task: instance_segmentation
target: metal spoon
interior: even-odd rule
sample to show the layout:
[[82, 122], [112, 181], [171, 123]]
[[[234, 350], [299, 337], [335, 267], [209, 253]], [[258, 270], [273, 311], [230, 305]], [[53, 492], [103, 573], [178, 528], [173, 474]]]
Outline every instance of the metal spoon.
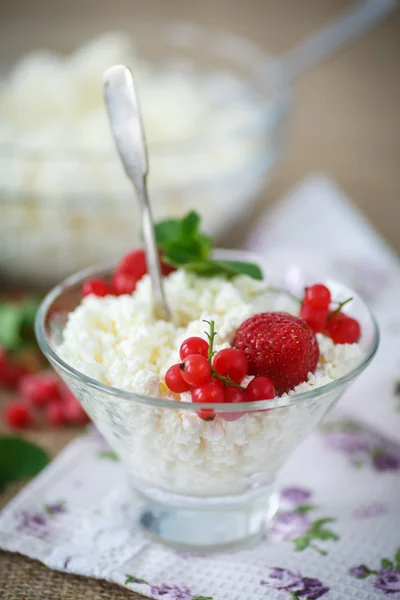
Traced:
[[163, 287], [159, 256], [156, 242], [153, 219], [147, 191], [148, 159], [143, 125], [141, 117], [138, 99], [131, 71], [125, 65], [117, 65], [107, 69], [104, 75], [104, 96], [114, 140], [127, 175], [132, 182], [140, 202], [141, 208], [142, 225], [147, 263], [151, 281], [153, 296], [153, 311], [156, 318], [166, 320], [171, 320], [171, 313], [167, 304]]

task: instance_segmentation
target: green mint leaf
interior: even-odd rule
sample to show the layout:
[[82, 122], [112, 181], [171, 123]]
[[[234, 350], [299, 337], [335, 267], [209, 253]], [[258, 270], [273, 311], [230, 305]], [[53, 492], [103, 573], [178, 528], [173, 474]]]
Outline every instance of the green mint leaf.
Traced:
[[305, 505], [301, 505], [296, 508], [295, 511], [296, 512], [303, 514], [304, 514], [312, 510], [314, 510], [318, 507], [316, 505], [310, 504], [303, 504]]
[[222, 265], [237, 275], [243, 274], [248, 276], [256, 280], [263, 280], [263, 276], [262, 272], [260, 268], [257, 264], [239, 261], [224, 260], [222, 261], [218, 261], [220, 265]]
[[7, 350], [16, 350], [22, 343], [21, 332], [24, 320], [23, 313], [19, 307], [10, 303], [0, 304], [0, 345], [4, 347]]
[[391, 569], [394, 567], [393, 562], [386, 558], [382, 558], [381, 561], [381, 568], [384, 569]]
[[48, 463], [50, 459], [48, 455], [43, 449], [36, 445], [21, 438], [12, 436], [2, 436], [0, 439], [0, 481], [6, 483], [23, 479], [33, 476], [40, 472]]
[[395, 561], [396, 569], [400, 571], [400, 549], [399, 547], [395, 555]]
[[180, 232], [182, 237], [187, 238], [194, 237], [198, 233], [201, 219], [197, 212], [191, 211], [182, 219], [181, 223]]
[[155, 224], [155, 233], [157, 244], [160, 249], [165, 249], [165, 245], [172, 241], [180, 238], [181, 232], [181, 221], [177, 219], [167, 219], [159, 222]]
[[185, 263], [182, 263], [183, 268], [188, 271], [196, 274], [201, 277], [206, 277], [223, 276], [231, 279], [241, 274], [245, 274], [255, 279], [262, 279], [262, 273], [259, 267], [252, 263], [243, 263], [231, 261], [207, 260], [203, 260], [201, 261], [197, 261]]
[[119, 456], [113, 451], [100, 451], [98, 455], [99, 457], [111, 460], [115, 462], [119, 462]]
[[310, 543], [310, 539], [308, 536], [305, 536], [301, 537], [293, 538], [292, 541], [294, 546], [294, 550], [297, 551], [302, 551], [309, 547]]

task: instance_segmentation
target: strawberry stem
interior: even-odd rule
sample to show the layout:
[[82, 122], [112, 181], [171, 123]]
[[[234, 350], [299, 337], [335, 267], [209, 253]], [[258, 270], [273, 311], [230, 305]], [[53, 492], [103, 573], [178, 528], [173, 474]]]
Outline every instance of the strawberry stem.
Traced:
[[337, 308], [333, 311], [328, 314], [327, 321], [328, 323], [333, 317], [333, 316], [339, 313], [343, 307], [344, 306], [348, 303], [353, 300], [352, 296], [344, 301], [339, 303]]
[[219, 374], [214, 368], [212, 364], [212, 359], [215, 353], [214, 350], [214, 340], [216, 335], [215, 328], [215, 321], [211, 320], [212, 321], [202, 320], [209, 325], [209, 332], [205, 332], [209, 340], [208, 359], [210, 365], [211, 371], [212, 376], [218, 379], [223, 382], [226, 387], [228, 386], [237, 388], [241, 390], [241, 391], [245, 391], [245, 388], [235, 382], [228, 376], [224, 376]]

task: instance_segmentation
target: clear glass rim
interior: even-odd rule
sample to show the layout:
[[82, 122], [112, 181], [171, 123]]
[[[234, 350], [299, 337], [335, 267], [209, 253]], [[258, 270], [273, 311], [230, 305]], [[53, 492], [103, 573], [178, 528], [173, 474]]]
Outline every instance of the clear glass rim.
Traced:
[[[192, 47], [198, 43], [199, 36], [206, 37], [212, 42], [207, 45], [212, 48], [213, 53], [218, 55], [217, 49], [226, 43], [226, 47], [236, 50], [230, 54], [231, 59], [238, 63], [238, 55], [247, 56], [247, 63], [257, 67], [253, 70], [258, 72], [257, 77], [254, 81], [249, 83], [254, 87], [256, 81], [261, 85], [274, 84], [274, 91], [278, 93], [282, 110], [286, 113], [291, 87], [290, 83], [283, 73], [278, 59], [249, 38], [238, 35], [218, 27], [209, 27], [187, 20], [168, 20], [148, 19], [144, 18], [137, 21], [136, 30], [139, 36], [152, 31], [171, 45], [172, 33], [179, 31], [186, 32], [180, 43], [174, 41], [173, 47]], [[221, 132], [215, 131], [188, 137], [173, 143], [165, 142], [154, 144], [151, 148], [152, 152], [160, 156], [172, 154], [176, 152], [187, 152], [205, 150], [219, 141], [224, 144], [232, 135], [249, 137], [259, 135], [259, 131], [265, 131], [264, 116], [269, 113], [267, 103], [260, 103], [261, 109], [253, 111], [252, 115], [245, 123]], [[31, 157], [35, 160], [45, 159], [56, 162], [68, 159], [72, 154], [89, 164], [101, 160], [114, 161], [114, 154], [112, 149], [101, 149], [96, 151], [89, 147], [83, 150], [77, 147], [57, 145], [44, 150], [38, 147], [33, 147], [17, 141], [10, 144], [0, 144], [0, 155], [6, 158], [11, 154], [13, 160], [17, 155], [26, 160]], [[268, 125], [267, 130], [280, 126], [280, 122]], [[131, 31], [125, 32], [133, 38], [136, 33]]]
[[304, 402], [308, 400], [315, 400], [354, 380], [369, 365], [377, 350], [380, 338], [378, 325], [372, 312], [364, 302], [373, 326], [373, 339], [369, 350], [355, 367], [343, 376], [329, 383], [309, 391], [272, 400], [267, 400], [233, 404], [211, 403], [195, 403], [195, 409], [193, 403], [145, 396], [106, 385], [80, 372], [64, 361], [50, 345], [45, 332], [45, 323], [49, 308], [56, 299], [68, 289], [82, 283], [88, 278], [103, 274], [115, 267], [115, 261], [101, 265], [93, 266], [80, 271], [70, 276], [54, 287], [47, 293], [40, 305], [35, 318], [35, 332], [39, 346], [46, 357], [61, 370], [78, 379], [87, 386], [98, 391], [113, 397], [159, 408], [196, 412], [202, 408], [211, 408], [217, 412], [246, 412], [261, 411], [266, 409], [283, 408]]

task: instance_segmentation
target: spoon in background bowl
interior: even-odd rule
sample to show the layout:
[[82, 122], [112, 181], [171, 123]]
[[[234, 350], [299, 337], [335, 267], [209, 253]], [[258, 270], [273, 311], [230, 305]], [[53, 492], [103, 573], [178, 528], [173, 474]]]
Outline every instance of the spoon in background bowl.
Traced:
[[156, 241], [152, 213], [147, 191], [148, 160], [146, 144], [137, 93], [131, 71], [125, 65], [118, 65], [108, 68], [104, 75], [104, 96], [112, 132], [115, 143], [126, 173], [135, 188], [141, 207], [142, 228], [148, 269], [151, 280], [154, 316], [158, 319], [171, 320], [171, 313], [167, 303], [163, 286], [159, 255]]

